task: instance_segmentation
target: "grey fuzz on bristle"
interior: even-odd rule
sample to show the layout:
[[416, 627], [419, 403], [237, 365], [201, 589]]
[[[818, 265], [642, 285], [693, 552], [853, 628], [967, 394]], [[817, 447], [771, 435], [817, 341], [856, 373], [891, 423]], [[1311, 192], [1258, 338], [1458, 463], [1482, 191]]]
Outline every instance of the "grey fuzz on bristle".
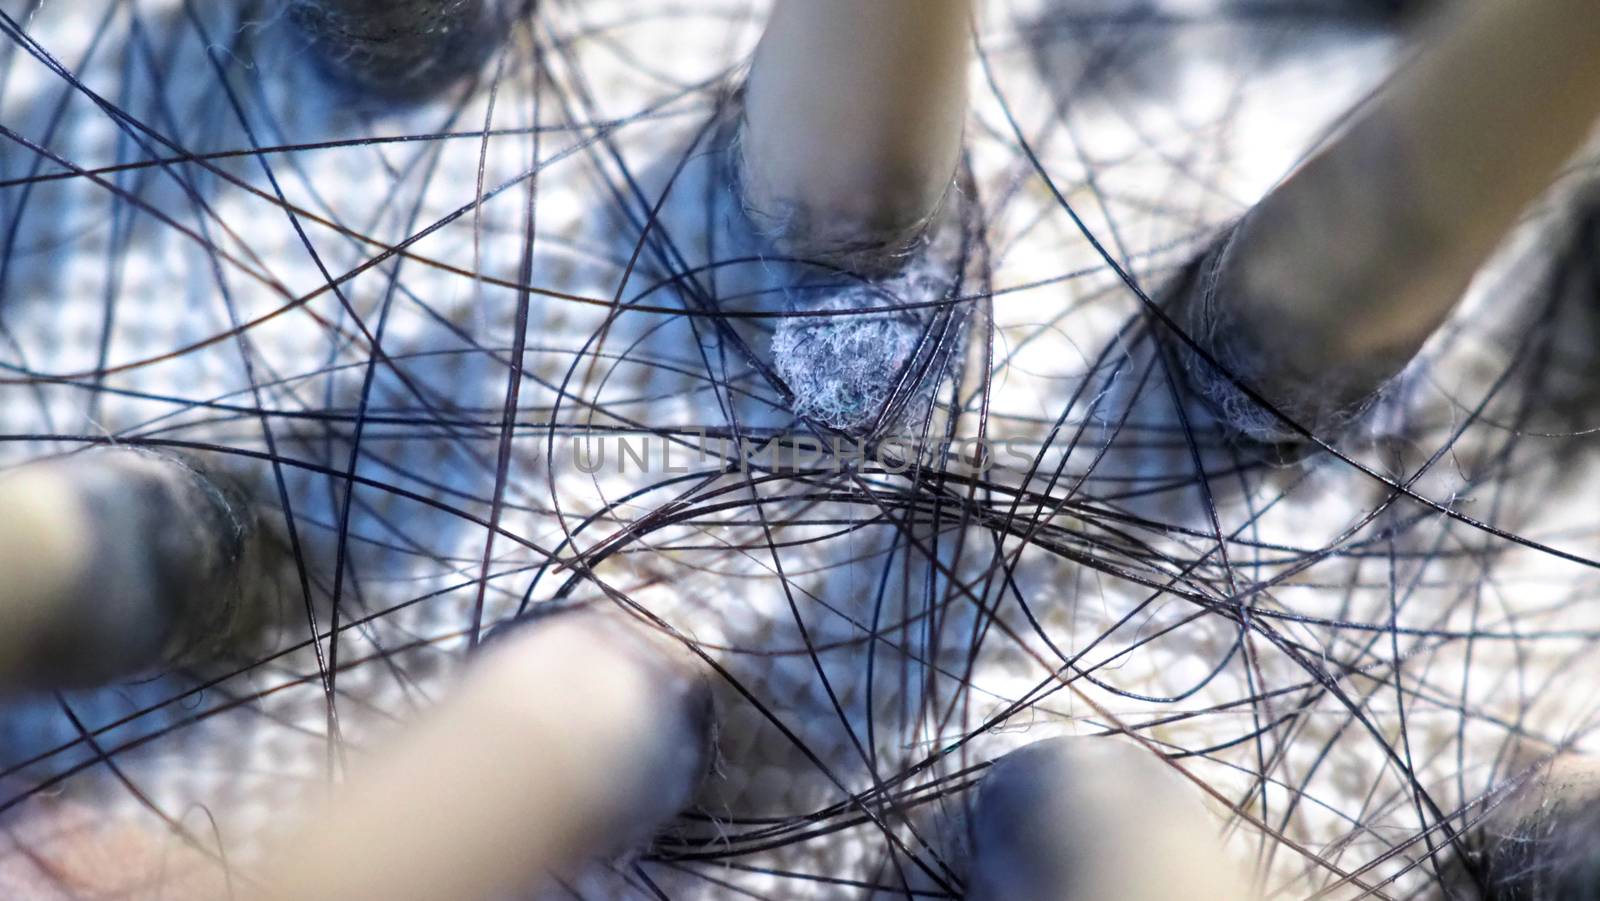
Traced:
[[495, 46], [493, 19], [487, 0], [289, 0], [289, 16], [306, 37], [321, 66], [333, 77], [366, 92], [392, 98], [403, 98], [432, 92], [477, 69]]
[[1564, 754], [1537, 764], [1531, 776], [1487, 812], [1471, 839], [1475, 872], [1462, 865], [1449, 874], [1456, 888], [1478, 901], [1586, 901], [1600, 897], [1600, 773], [1593, 758]]
[[0, 593], [0, 618], [9, 633], [0, 658], [0, 688], [67, 687], [103, 683], [165, 664], [191, 662], [219, 651], [263, 619], [268, 540], [252, 504], [233, 481], [185, 457], [120, 447], [93, 450], [61, 460], [24, 466], [1, 483], [13, 513], [2, 557], [23, 554], [29, 545], [52, 547], [57, 553], [10, 561], [10, 586]]
[[[1519, 220], [1584, 144], [1600, 111], [1600, 18], [1593, 16], [1593, 0], [1541, 0], [1535, 3], [1466, 3], [1442, 24], [1414, 63], [1401, 69], [1324, 144], [1251, 208], [1199, 265], [1179, 297], [1181, 320], [1203, 348], [1263, 402], [1240, 396], [1213, 367], [1188, 366], [1198, 390], [1243, 434], [1269, 442], [1332, 435], [1408, 367], [1451, 316], [1485, 266], [1518, 230]], [[1294, 428], [1264, 408], [1276, 409]]]
[[922, 215], [912, 219], [887, 219], [873, 223], [859, 223], [849, 231], [839, 230], [836, 215], [810, 210], [800, 202], [768, 200], [763, 204], [755, 203], [752, 191], [745, 189], [751, 177], [742, 139], [746, 131], [742, 107], [738, 126], [727, 141], [731, 164], [728, 170], [743, 220], [762, 241], [783, 254], [798, 257], [866, 275], [891, 275], [910, 264], [926, 246], [926, 236], [947, 208], [955, 185], [952, 177], [935, 205]]
[[1577, 806], [1556, 805], [1536, 816], [1523, 821], [1514, 831], [1496, 837], [1484, 860], [1486, 887], [1483, 901], [1585, 901], [1600, 897], [1600, 805], [1591, 803]]
[[869, 275], [888, 275], [913, 256], [949, 198], [962, 154], [973, 9], [972, 0], [779, 0], [772, 5], [740, 99], [739, 137], [733, 148], [746, 220], [782, 252]]
[[1331, 436], [1364, 413], [1380, 395], [1372, 386], [1381, 386], [1392, 373], [1373, 372], [1356, 367], [1324, 372], [1305, 372], [1277, 352], [1271, 342], [1257, 337], [1258, 329], [1241, 325], [1230, 311], [1238, 306], [1222, 295], [1226, 282], [1222, 277], [1239, 224], [1235, 224], [1183, 271], [1170, 289], [1168, 311], [1176, 323], [1212, 359], [1208, 360], [1182, 341], [1175, 342], [1189, 389], [1207, 405], [1224, 425], [1248, 440], [1265, 445], [1293, 444], [1306, 439], [1290, 422], [1319, 437]]

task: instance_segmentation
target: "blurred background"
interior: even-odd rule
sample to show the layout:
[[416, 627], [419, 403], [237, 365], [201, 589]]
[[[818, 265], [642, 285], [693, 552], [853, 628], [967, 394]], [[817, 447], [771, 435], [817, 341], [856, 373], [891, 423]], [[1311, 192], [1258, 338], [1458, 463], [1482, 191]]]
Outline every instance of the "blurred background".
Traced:
[[[927, 460], [912, 472], [736, 471], [694, 450], [720, 436], [779, 436], [803, 430], [757, 364], [776, 326], [713, 239], [722, 226], [700, 158], [759, 37], [766, 4], [741, 0], [553, 0], [511, 8], [503, 45], [428, 97], [394, 99], [330, 80], [278, 3], [182, 0], [0, 1], [0, 461], [9, 467], [111, 443], [190, 453], [251, 489], [284, 553], [263, 626], [229, 647], [114, 686], [8, 697], [0, 706], [0, 879], [14, 897], [180, 897], [172, 861], [193, 862], [198, 886], [254, 861], [300, 805], [320, 798], [451, 684], [473, 635], [544, 610], [631, 600], [691, 638], [727, 671], [716, 683], [718, 761], [695, 803], [636, 860], [596, 867], [564, 887], [565, 897], [955, 897], [967, 802], [988, 761], [1040, 737], [1138, 732], [1230, 800], [1217, 821], [1270, 898], [1439, 897], [1476, 803], [1532, 750], [1592, 745], [1600, 631], [1600, 465], [1593, 166], [1575, 163], [1481, 273], [1457, 313], [1372, 412], [1327, 449], [1286, 457], [1239, 446], [1185, 407], [1160, 334], [1107, 258], [1153, 294], [1279, 179], [1413, 51], [1437, 3], [1342, 0], [987, 0], [980, 5], [959, 193], [961, 345], [931, 414], [908, 428]], [[938, 442], [980, 437], [1015, 447], [979, 480]], [[685, 472], [622, 464], [618, 440], [673, 452]], [[579, 456], [599, 447], [613, 455], [592, 473]]]

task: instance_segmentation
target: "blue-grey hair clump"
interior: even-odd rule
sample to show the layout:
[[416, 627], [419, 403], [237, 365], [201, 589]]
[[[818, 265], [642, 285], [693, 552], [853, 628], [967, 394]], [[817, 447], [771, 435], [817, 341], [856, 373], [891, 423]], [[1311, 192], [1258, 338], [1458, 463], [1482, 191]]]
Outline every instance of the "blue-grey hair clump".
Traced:
[[951, 283], [932, 263], [920, 262], [893, 278], [851, 285], [815, 286], [796, 291], [793, 308], [839, 315], [788, 317], [779, 322], [770, 344], [775, 368], [793, 394], [793, 411], [799, 416], [854, 435], [880, 431], [926, 412], [936, 387], [948, 371], [959, 347], [960, 317], [947, 308], [924, 305], [946, 297]]
[[[885, 409], [898, 381], [897, 376], [907, 370], [914, 356], [922, 329], [917, 317], [903, 312], [845, 314], [828, 317], [787, 318], [781, 321], [771, 344], [777, 371], [794, 394], [794, 413], [845, 431], [856, 432], [869, 430]], [[875, 292], [865, 288], [839, 292], [819, 302], [814, 309], [825, 311], [843, 311], [869, 306]]]

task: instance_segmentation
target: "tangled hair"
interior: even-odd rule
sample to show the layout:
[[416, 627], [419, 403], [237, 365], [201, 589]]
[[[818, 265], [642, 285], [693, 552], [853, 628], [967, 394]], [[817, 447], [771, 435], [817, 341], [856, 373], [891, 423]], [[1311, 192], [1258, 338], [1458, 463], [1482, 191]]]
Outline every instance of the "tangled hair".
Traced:
[[[1163, 306], [1167, 287], [1412, 49], [1396, 4], [1335, 0], [993, 0], [980, 5], [965, 153], [951, 192], [950, 270], [813, 298], [783, 274], [819, 266], [733, 242], [718, 145], [763, 20], [760, 0], [550, 0], [482, 5], [496, 24], [459, 51], [430, 26], [356, 35], [325, 0], [0, 0], [0, 453], [6, 466], [109, 444], [176, 452], [249, 488], [260, 522], [289, 561], [264, 635], [109, 687], [7, 698], [0, 723], [0, 883], [95, 897], [169, 879], [179, 858], [241, 886], [272, 836], [442, 695], [477, 647], [499, 630], [573, 607], [616, 608], [671, 635], [714, 669], [717, 762], [694, 804], [637, 855], [571, 876], [561, 890], [578, 897], [961, 897], [968, 807], [990, 763], [1018, 746], [1063, 735], [1134, 738], [1203, 785], [1218, 831], [1266, 898], [1441, 898], [1456, 866], [1501, 898], [1590, 897], [1595, 813], [1582, 809], [1494, 852], [1511, 883], [1488, 884], [1473, 811], [1507, 779], [1513, 745], [1594, 751], [1600, 662], [1600, 299], [1591, 162], [1576, 161], [1509, 239], [1420, 357], [1359, 417], [1289, 452], [1239, 435], [1186, 373], [1184, 323]], [[862, 446], [849, 460], [794, 458], [795, 448], [846, 436]], [[118, 848], [117, 877], [85, 876], [87, 849]], [[912, 371], [919, 376], [888, 391], [870, 373]], [[125, 827], [156, 838], [143, 867]], [[478, 7], [408, 0], [393, 9]]]

